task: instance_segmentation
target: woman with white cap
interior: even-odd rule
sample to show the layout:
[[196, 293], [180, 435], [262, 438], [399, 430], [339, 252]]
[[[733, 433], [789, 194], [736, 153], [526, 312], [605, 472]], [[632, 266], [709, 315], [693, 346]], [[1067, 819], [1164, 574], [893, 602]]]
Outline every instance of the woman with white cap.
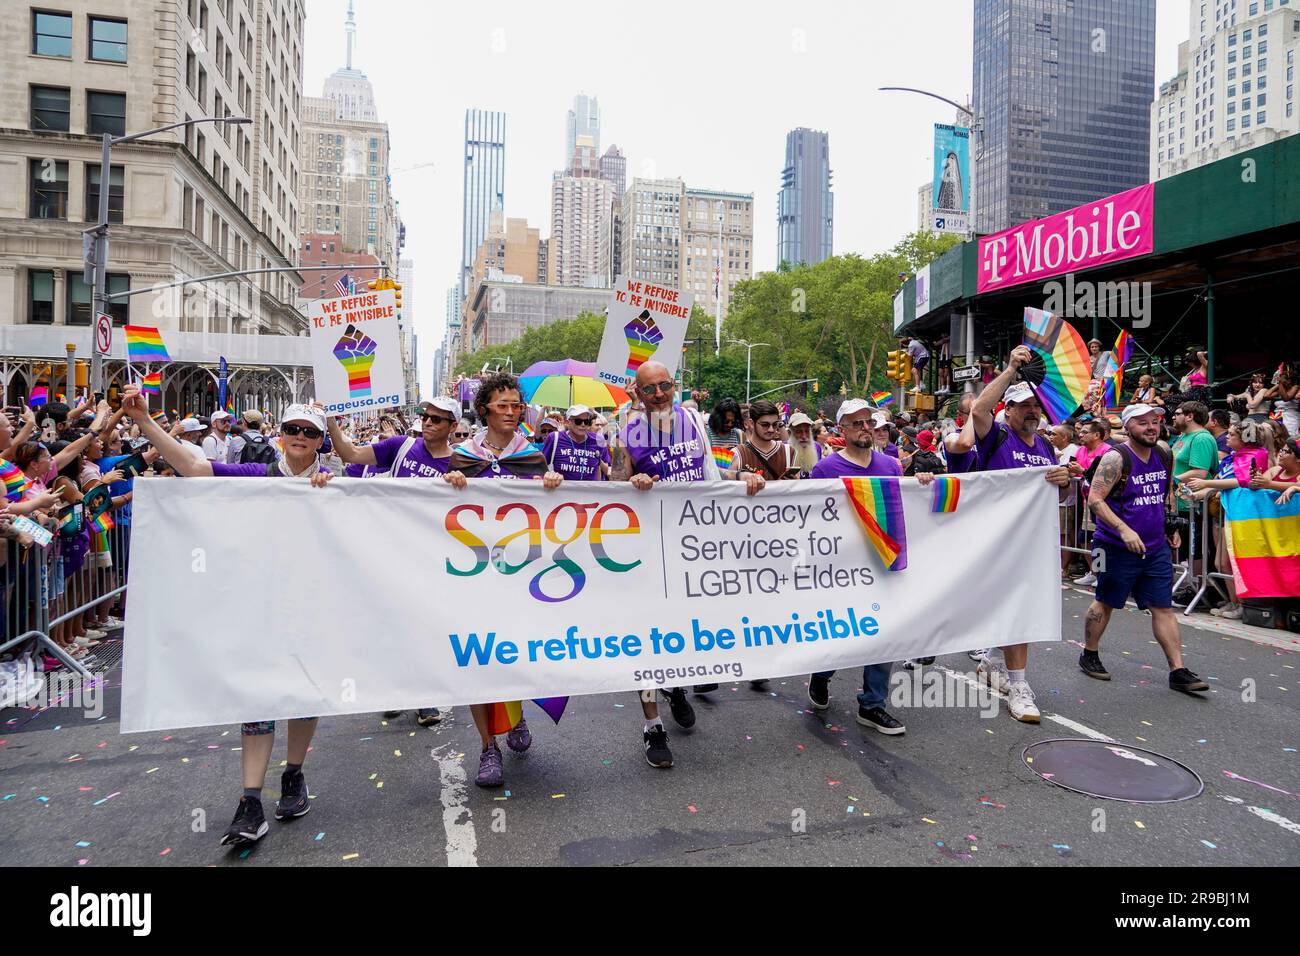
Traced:
[[[333, 476], [319, 464], [318, 454], [325, 435], [325, 419], [320, 409], [297, 403], [285, 409], [280, 429], [284, 455], [274, 462], [233, 464], [196, 458], [149, 417], [147, 405], [136, 386], [126, 387], [121, 405], [160, 454], [182, 477], [273, 477], [308, 478], [314, 487], [323, 487]], [[261, 794], [274, 743], [275, 721], [244, 722], [241, 729], [241, 758], [243, 793], [234, 819], [222, 838], [222, 845], [240, 846], [260, 840], [269, 829], [262, 809]], [[282, 821], [305, 815], [311, 807], [302, 767], [317, 724], [317, 718], [289, 719], [287, 766], [281, 778], [281, 794], [275, 809], [275, 818]]]
[[589, 481], [607, 480], [610, 468], [610, 453], [606, 444], [590, 432], [596, 420], [595, 413], [585, 405], [575, 404], [567, 410], [564, 429], [547, 435], [542, 446], [542, 451], [550, 470], [563, 475], [566, 480]]

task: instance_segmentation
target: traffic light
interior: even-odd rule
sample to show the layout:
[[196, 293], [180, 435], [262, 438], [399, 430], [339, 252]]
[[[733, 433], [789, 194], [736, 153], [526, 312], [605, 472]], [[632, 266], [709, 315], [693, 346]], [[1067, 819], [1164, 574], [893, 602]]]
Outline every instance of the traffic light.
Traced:
[[813, 381], [813, 391], [816, 395], [820, 390], [820, 385], [818, 381]]
[[396, 307], [396, 311], [399, 318], [400, 318], [402, 302], [401, 284], [391, 280], [389, 280], [389, 287], [395, 291]]
[[886, 377], [892, 381], [903, 382], [904, 378], [902, 377], [903, 357], [906, 353], [902, 350], [895, 350], [887, 352], [887, 362]]
[[899, 383], [905, 386], [912, 384], [913, 378], [913, 359], [910, 353], [904, 350], [901, 354], [902, 358], [902, 366], [900, 370], [900, 374]]

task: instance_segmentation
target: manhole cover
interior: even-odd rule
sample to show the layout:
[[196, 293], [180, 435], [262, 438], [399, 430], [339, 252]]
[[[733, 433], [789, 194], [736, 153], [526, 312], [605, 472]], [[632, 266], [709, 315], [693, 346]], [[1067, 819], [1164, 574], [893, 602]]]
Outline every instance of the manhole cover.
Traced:
[[1037, 775], [1060, 787], [1090, 796], [1134, 803], [1161, 803], [1184, 801], [1198, 796], [1203, 791], [1203, 782], [1195, 772], [1171, 758], [1149, 750], [1091, 739], [1061, 738], [1038, 742], [1026, 748], [1023, 755], [1026, 765]]

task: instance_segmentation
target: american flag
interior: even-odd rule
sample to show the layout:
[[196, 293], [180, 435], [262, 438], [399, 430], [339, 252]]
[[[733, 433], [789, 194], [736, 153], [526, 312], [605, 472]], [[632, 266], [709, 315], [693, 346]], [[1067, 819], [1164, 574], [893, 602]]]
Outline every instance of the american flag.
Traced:
[[720, 296], [720, 278], [721, 274], [720, 263], [720, 257], [715, 260], [715, 269], [714, 282], [715, 302]]
[[347, 274], [342, 274], [336, 280], [334, 284], [335, 291], [341, 296], [354, 293], [354, 286], [352, 281]]

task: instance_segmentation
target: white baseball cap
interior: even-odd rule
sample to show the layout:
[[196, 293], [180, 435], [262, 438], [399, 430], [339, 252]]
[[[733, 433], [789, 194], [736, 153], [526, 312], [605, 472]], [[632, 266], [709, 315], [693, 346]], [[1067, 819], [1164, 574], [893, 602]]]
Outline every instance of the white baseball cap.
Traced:
[[591, 409], [584, 405], [580, 404], [575, 404], [568, 408], [566, 415], [566, 419], [574, 419], [576, 416], [590, 413]]
[[1154, 412], [1163, 417], [1165, 413], [1163, 408], [1153, 405], [1145, 403], [1138, 403], [1129, 406], [1124, 409], [1121, 417], [1122, 423], [1125, 427], [1131, 419], [1145, 415]]
[[192, 417], [184, 418], [180, 423], [180, 429], [182, 433], [192, 433], [206, 430], [206, 426], [196, 418]]
[[307, 423], [324, 432], [326, 428], [325, 418], [321, 411], [305, 404], [293, 404], [286, 408], [281, 419], [281, 424], [290, 422]]
[[230, 413], [224, 410], [219, 410], [210, 415], [210, 421], [213, 423], [225, 419], [233, 419], [234, 416]]
[[431, 407], [447, 413], [458, 421], [461, 414], [461, 407], [458, 401], [450, 396], [438, 396], [421, 402], [419, 408], [422, 410], [427, 407]]
[[1036, 399], [1036, 395], [1030, 385], [1026, 382], [1020, 381], [1013, 384], [1006, 389], [1003, 398], [1004, 404], [1011, 404], [1022, 403], [1031, 400]]
[[869, 410], [874, 412], [878, 411], [871, 403], [863, 399], [854, 398], [847, 400], [841, 404], [836, 413], [836, 420], [837, 424], [846, 417], [863, 410]]

